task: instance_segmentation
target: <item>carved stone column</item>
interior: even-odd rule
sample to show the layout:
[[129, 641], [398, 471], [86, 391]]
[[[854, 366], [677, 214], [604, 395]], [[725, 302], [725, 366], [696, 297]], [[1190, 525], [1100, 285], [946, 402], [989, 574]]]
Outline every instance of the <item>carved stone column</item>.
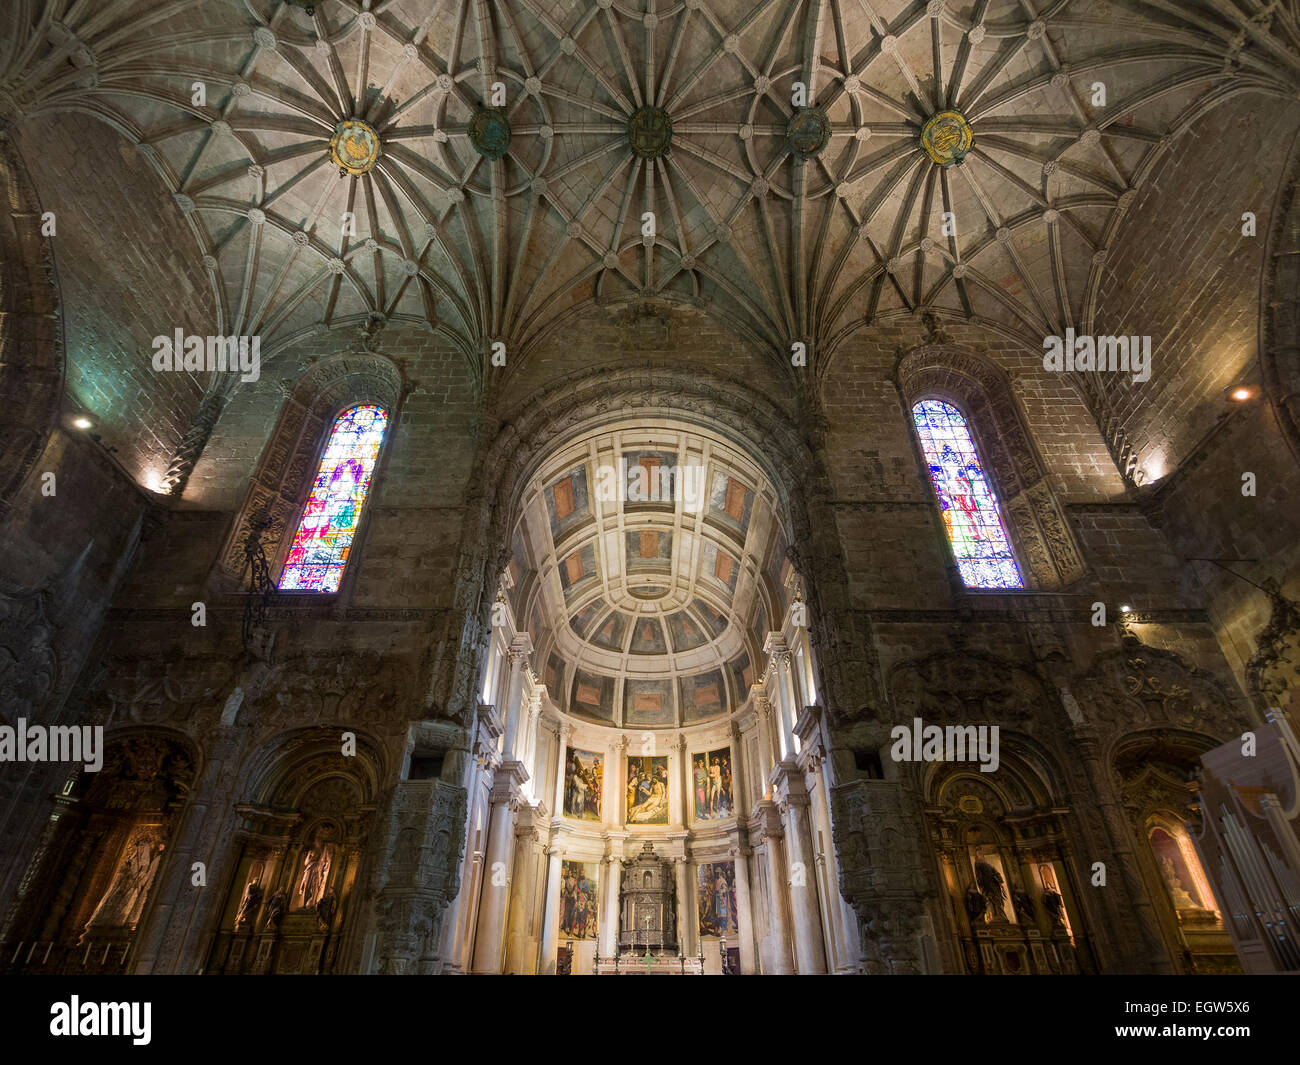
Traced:
[[755, 959], [755, 940], [747, 848], [738, 845], [731, 848], [728, 853], [735, 866], [738, 911], [737, 918], [741, 972], [745, 974], [754, 974], [758, 971]]
[[562, 848], [554, 841], [547, 851], [548, 859], [546, 893], [541, 941], [539, 970], [541, 974], [552, 975], [556, 972], [558, 928], [560, 918], [561, 860]]
[[611, 957], [618, 953], [618, 943], [623, 855], [623, 847], [629, 833], [623, 832], [608, 832], [606, 836], [608, 854], [606, 865], [605, 898], [602, 906], [601, 923], [601, 937], [599, 953], [601, 957]]
[[505, 721], [505, 736], [503, 756], [505, 761], [521, 761], [524, 749], [525, 713], [525, 695], [527, 664], [527, 657], [532, 651], [531, 638], [525, 633], [520, 633], [512, 640], [508, 651], [509, 665]]
[[776, 723], [776, 711], [763, 689], [756, 686], [753, 690], [753, 701], [758, 725], [760, 757], [765, 756], [765, 764], [760, 767], [755, 767], [755, 778], [758, 783], [759, 798], [771, 797], [767, 781], [769, 774], [775, 767], [778, 761], [776, 754], [777, 746], [775, 737]]
[[792, 974], [794, 970], [789, 919], [787, 915], [787, 881], [780, 851], [784, 834], [777, 805], [769, 800], [762, 800], [756, 807], [762, 822], [762, 830], [764, 834], [769, 898], [771, 957], [773, 974]]
[[769, 632], [763, 648], [769, 656], [767, 671], [772, 673], [776, 697], [774, 701], [777, 713], [775, 733], [778, 743], [779, 762], [795, 758], [793, 724], [795, 709], [792, 700], [792, 683], [790, 675], [791, 654], [782, 635], [776, 632]]
[[466, 808], [466, 790], [439, 780], [397, 782], [391, 804], [385, 846], [379, 856], [386, 878], [376, 900], [376, 956], [382, 958], [384, 970], [392, 974], [437, 972], [439, 960], [437, 954], [442, 910], [459, 889], [459, 870], [463, 851]]
[[535, 888], [535, 873], [534, 848], [539, 839], [534, 809], [524, 806], [520, 811], [515, 831], [516, 843], [511, 882], [505, 968], [506, 973], [518, 975], [525, 973], [528, 917]]
[[825, 950], [816, 882], [816, 863], [809, 822], [810, 802], [799, 767], [792, 763], [783, 763], [777, 770], [777, 790], [786, 821], [787, 858], [790, 864], [790, 900], [795, 936], [795, 946], [798, 969], [801, 974], [824, 974], [826, 970]]
[[498, 973], [502, 972], [504, 939], [509, 897], [510, 866], [515, 844], [514, 834], [515, 812], [520, 802], [520, 789], [528, 776], [521, 763], [507, 760], [498, 768], [490, 797], [491, 809], [482, 894], [479, 909], [473, 968], [474, 973]]
[[687, 742], [683, 735], [677, 734], [669, 743], [669, 803], [670, 809], [669, 824], [675, 826], [683, 826], [690, 822], [686, 806], [687, 789], [684, 782], [688, 779], [685, 761]]
[[674, 866], [676, 895], [677, 937], [680, 954], [691, 956], [696, 952], [695, 935], [694, 903], [689, 874], [689, 864], [685, 855], [674, 857]]

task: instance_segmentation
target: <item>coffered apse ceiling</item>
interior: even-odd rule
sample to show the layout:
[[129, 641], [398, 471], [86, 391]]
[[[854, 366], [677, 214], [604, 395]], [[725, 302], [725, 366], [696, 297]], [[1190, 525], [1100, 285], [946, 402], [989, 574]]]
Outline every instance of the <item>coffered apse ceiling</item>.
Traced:
[[505, 585], [519, 624], [531, 634], [540, 676], [556, 704], [575, 716], [592, 721], [645, 728], [685, 726], [711, 720], [742, 704], [759, 676], [753, 665], [764, 661], [763, 647], [768, 631], [784, 613], [791, 574], [772, 487], [755, 464], [718, 437], [685, 425], [636, 423], [612, 425], [554, 452], [531, 480], [514, 535]]
[[940, 320], [971, 320], [1041, 351], [1042, 336], [1091, 324], [1104, 265], [1139, 189], [1179, 136], [1228, 98], [1250, 92], [1293, 104], [1300, 79], [1300, 21], [1295, 0], [486, 0], [319, 0], [309, 13], [306, 0], [12, 0], [0, 16], [0, 123], [76, 114], [106, 121], [155, 169], [193, 236], [186, 254], [211, 286], [215, 333], [260, 334], [264, 355], [323, 328], [413, 323], [439, 332], [460, 350], [480, 382], [490, 344], [504, 341], [517, 369], [537, 341], [587, 303], [655, 299], [705, 306], [788, 370], [790, 343], [804, 340], [822, 372], [855, 330], [931, 312]]

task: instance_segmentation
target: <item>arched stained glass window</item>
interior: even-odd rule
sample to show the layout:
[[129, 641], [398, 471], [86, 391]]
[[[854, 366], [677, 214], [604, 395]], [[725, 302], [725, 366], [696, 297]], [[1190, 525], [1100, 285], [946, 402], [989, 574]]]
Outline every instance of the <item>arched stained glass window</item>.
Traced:
[[342, 412], [334, 423], [309, 496], [282, 571], [278, 587], [282, 590], [299, 590], [330, 593], [338, 589], [370, 485], [388, 419], [387, 411], [375, 405], [359, 405]]
[[970, 588], [1022, 588], [1023, 580], [1003, 522], [993, 487], [985, 475], [964, 415], [953, 405], [934, 399], [917, 402], [912, 409], [917, 432], [929, 466], [931, 478], [938, 497], [946, 529], [963, 582]]

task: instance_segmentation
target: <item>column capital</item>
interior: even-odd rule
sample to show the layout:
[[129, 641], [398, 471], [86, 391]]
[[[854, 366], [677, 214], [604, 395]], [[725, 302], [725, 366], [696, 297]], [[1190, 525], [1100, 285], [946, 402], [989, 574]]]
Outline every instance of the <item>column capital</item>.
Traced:
[[576, 732], [576, 728], [572, 723], [565, 721], [561, 721], [558, 729], [560, 737], [567, 746]]
[[629, 738], [626, 734], [620, 734], [614, 742], [614, 747], [620, 752], [626, 753], [630, 743]]
[[513, 664], [517, 664], [531, 654], [534, 650], [531, 638], [527, 632], [522, 632], [515, 635], [508, 646], [507, 653]]
[[766, 636], [763, 647], [763, 651], [770, 656], [774, 657], [781, 654], [789, 655], [789, 647], [782, 633], [775, 631], [769, 631]]
[[688, 745], [685, 735], [678, 732], [669, 743], [670, 749], [679, 753], [684, 752]]

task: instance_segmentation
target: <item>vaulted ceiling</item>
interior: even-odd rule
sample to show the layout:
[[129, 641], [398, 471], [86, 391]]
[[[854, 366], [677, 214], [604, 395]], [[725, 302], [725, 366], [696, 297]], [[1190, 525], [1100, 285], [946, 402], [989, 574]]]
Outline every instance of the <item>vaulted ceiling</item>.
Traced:
[[781, 624], [789, 572], [775, 492], [755, 463], [719, 437], [685, 424], [639, 422], [610, 424], [553, 452], [532, 478], [515, 533], [506, 584], [520, 627], [528, 628], [551, 699], [570, 713], [595, 721], [651, 728], [695, 724], [726, 714], [745, 700], [769, 629]]
[[[0, 123], [74, 112], [109, 122], [157, 171], [193, 234], [192, 256], [212, 286], [216, 333], [261, 334], [264, 353], [326, 327], [419, 323], [453, 340], [481, 381], [490, 345], [504, 342], [517, 369], [535, 342], [587, 303], [658, 298], [704, 306], [789, 369], [790, 344], [805, 341], [822, 369], [854, 330], [927, 313], [975, 322], [1039, 349], [1043, 336], [1092, 323], [1107, 253], [1118, 241], [1136, 194], [1175, 139], [1231, 96], [1257, 92], [1293, 102], [1300, 79], [1300, 22], [1296, 0], [1053, 0], [319, 0], [313, 9], [280, 0], [17, 0], [7, 6], [0, 56]], [[920, 135], [931, 117], [950, 110], [949, 137], [970, 136], [964, 159], [927, 152]], [[360, 121], [344, 139], [365, 156], [358, 175], [342, 175], [330, 142], [344, 120]]]

